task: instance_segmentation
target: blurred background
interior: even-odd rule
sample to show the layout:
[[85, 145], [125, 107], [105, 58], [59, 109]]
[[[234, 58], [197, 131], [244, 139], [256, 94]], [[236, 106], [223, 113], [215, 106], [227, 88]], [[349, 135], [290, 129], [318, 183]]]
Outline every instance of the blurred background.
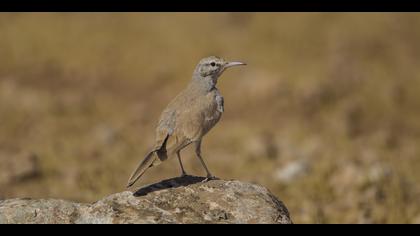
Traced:
[[[327, 13], [73, 13], [1, 13], [0, 19], [0, 198], [30, 197], [37, 198], [61, 198], [89, 203], [110, 194], [122, 191], [130, 174], [154, 143], [154, 130], [161, 112], [170, 100], [182, 90], [189, 81], [196, 63], [203, 57], [215, 55], [228, 59], [247, 62], [248, 66], [226, 71], [217, 84], [225, 98], [225, 112], [221, 121], [203, 140], [203, 155], [210, 169], [218, 177], [258, 183], [267, 187], [286, 204], [295, 223], [420, 223], [420, 14]], [[147, 171], [136, 187], [179, 175], [179, 166], [175, 158]], [[183, 151], [184, 164], [190, 173], [200, 175], [206, 174], [190, 148]]]

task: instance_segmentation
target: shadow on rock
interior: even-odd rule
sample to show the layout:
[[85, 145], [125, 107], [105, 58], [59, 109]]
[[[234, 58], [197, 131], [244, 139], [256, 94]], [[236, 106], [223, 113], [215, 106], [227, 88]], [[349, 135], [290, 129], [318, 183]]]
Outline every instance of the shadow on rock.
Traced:
[[193, 176], [187, 175], [189, 176], [185, 176], [168, 179], [164, 180], [160, 182], [143, 187], [136, 191], [133, 195], [137, 197], [140, 196], [144, 196], [152, 192], [162, 190], [164, 189], [175, 188], [183, 186], [187, 186], [193, 184], [195, 184], [201, 182], [205, 179], [205, 177]]

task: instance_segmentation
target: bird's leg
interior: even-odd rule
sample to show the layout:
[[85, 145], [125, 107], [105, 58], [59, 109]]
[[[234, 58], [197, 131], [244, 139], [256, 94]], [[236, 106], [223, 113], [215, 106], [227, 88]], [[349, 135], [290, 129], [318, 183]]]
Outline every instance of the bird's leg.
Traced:
[[185, 170], [184, 169], [181, 159], [180, 155], [180, 151], [179, 151], [176, 153], [178, 158], [179, 162], [182, 172], [181, 177], [187, 176], [187, 174]]
[[207, 175], [205, 179], [201, 182], [206, 182], [213, 179], [217, 179], [216, 177], [211, 174], [206, 165], [201, 155], [201, 140], [197, 142], [196, 141], [195, 148], [196, 155], [205, 169], [207, 173]]

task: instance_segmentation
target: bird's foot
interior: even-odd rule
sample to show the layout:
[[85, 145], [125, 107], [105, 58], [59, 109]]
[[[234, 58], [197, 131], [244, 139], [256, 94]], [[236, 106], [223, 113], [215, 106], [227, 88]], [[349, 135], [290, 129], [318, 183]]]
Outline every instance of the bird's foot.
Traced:
[[200, 182], [204, 183], [207, 182], [211, 180], [216, 180], [221, 179], [215, 176], [210, 175], [208, 176], [202, 181]]
[[180, 179], [181, 178], [189, 176], [191, 176], [185, 172], [184, 172], [180, 175]]

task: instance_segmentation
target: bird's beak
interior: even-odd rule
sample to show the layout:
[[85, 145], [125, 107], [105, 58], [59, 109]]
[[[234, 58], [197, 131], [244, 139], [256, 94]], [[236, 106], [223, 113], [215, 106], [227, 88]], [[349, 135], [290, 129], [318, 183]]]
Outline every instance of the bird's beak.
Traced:
[[231, 67], [235, 66], [246, 65], [246, 63], [240, 62], [229, 62], [227, 63], [226, 63], [224, 67], [225, 69]]

